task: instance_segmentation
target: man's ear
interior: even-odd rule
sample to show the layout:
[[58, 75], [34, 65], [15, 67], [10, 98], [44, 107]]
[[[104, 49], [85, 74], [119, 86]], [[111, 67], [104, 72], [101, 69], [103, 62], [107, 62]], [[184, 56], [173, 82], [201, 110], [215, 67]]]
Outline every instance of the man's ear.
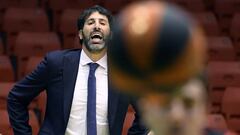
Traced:
[[81, 41], [83, 38], [83, 31], [81, 30], [80, 29], [78, 35], [80, 39]]

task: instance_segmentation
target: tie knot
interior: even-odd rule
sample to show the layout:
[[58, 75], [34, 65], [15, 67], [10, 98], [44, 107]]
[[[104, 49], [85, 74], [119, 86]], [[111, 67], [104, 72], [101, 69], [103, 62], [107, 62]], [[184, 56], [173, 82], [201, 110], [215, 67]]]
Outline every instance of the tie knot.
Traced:
[[95, 71], [99, 65], [96, 63], [88, 63], [89, 67], [90, 67], [90, 71], [96, 72]]

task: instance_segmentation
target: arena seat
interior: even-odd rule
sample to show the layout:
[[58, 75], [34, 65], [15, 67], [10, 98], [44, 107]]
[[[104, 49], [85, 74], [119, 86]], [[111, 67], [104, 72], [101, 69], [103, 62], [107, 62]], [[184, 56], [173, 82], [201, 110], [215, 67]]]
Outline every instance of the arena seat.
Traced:
[[211, 61], [208, 63], [207, 70], [207, 74], [209, 86], [209, 96], [211, 105], [214, 105], [220, 107], [222, 102], [222, 97], [226, 87], [231, 86], [240, 86], [240, 82], [239, 84], [240, 78], [240, 63], [235, 61]]
[[42, 91], [44, 92], [41, 92], [37, 98], [37, 103], [38, 109], [40, 113], [40, 122], [42, 123], [44, 119], [46, 107], [47, 97], [46, 91]]
[[39, 0], [1, 0], [0, 6], [1, 4], [0, 8], [4, 8], [4, 9], [12, 7], [16, 7], [31, 8], [37, 8], [39, 6], [38, 2], [39, 4]]
[[185, 0], [186, 2], [186, 7], [189, 11], [196, 12], [202, 12], [207, 11], [207, 2], [206, 4], [204, 0]]
[[126, 5], [124, 1], [125, 0], [113, 0], [115, 1], [111, 0], [103, 0], [103, 3], [104, 7], [105, 7], [110, 10], [113, 14], [117, 14], [121, 9], [124, 9], [122, 8]]
[[0, 56], [0, 81], [4, 82], [11, 81], [15, 81], [14, 72], [13, 68], [11, 64], [11, 62], [8, 56], [4, 55]]
[[235, 13], [231, 22], [230, 31], [230, 35], [233, 40], [233, 44], [236, 50], [238, 57], [240, 54], [240, 31], [239, 33], [240, 25], [240, 11], [239, 13]]
[[240, 10], [238, 7], [238, 5], [240, 2], [240, 1], [234, 0], [215, 0], [214, 3], [214, 10], [217, 14], [222, 15], [226, 15], [233, 14], [235, 12]]
[[223, 115], [219, 113], [217, 115], [217, 113], [215, 114], [208, 114], [207, 117], [207, 127], [211, 129], [217, 130], [222, 132], [226, 132], [228, 129], [228, 127], [225, 119]]
[[229, 129], [237, 132], [240, 133], [240, 108], [238, 107], [240, 104], [240, 87], [227, 87], [224, 93], [222, 100], [222, 112], [226, 115], [227, 123], [229, 127]]
[[7, 110], [0, 110], [1, 121], [0, 122], [0, 133], [3, 135], [13, 135], [13, 130], [10, 124], [8, 115]]
[[64, 49], [71, 48], [75, 48], [74, 43], [76, 35], [77, 37], [78, 35], [77, 20], [79, 16], [82, 11], [83, 10], [75, 9], [67, 9], [63, 11], [60, 21], [59, 30], [62, 33], [63, 37], [63, 47]]
[[123, 127], [122, 135], [127, 135], [128, 131], [129, 127], [130, 128], [135, 117], [134, 115], [135, 113], [132, 108], [133, 107], [129, 106], [128, 109], [125, 119]]
[[228, 35], [230, 25], [231, 23], [232, 18], [234, 13], [240, 11], [240, 6], [239, 8], [240, 1], [236, 0], [215, 0], [214, 3], [214, 7], [213, 11], [215, 12], [219, 19], [219, 23], [223, 31], [227, 33]]
[[61, 15], [65, 9], [79, 9], [81, 10], [92, 6], [98, 4], [100, 4], [101, 0], [48, 0], [49, 9], [51, 9], [53, 16], [53, 28], [54, 30], [58, 30], [59, 26], [59, 22], [60, 22]]
[[50, 31], [48, 18], [46, 13], [43, 9], [35, 8], [8, 8], [5, 13], [3, 17], [3, 29], [7, 34], [7, 50], [8, 54], [11, 54], [13, 50], [15, 43], [16, 37], [18, 33], [18, 32], [22, 31], [39, 32], [45, 32]]
[[203, 28], [207, 36], [220, 36], [221, 32], [219, 25], [219, 24], [216, 17], [213, 13], [214, 12], [209, 12], [209, 11], [207, 12], [199, 12], [194, 14], [194, 16], [199, 22]]
[[6, 111], [7, 107], [7, 103], [6, 100], [7, 102], [7, 97], [9, 92], [12, 88], [14, 86], [14, 82], [0, 82], [0, 110], [4, 110], [5, 109]]
[[233, 45], [230, 37], [224, 36], [217, 36], [213, 37], [209, 37], [208, 40], [209, 61], [232, 61], [236, 60], [237, 56], [236, 55], [235, 49]]
[[3, 55], [4, 53], [4, 47], [1, 36], [0, 39], [0, 55]]
[[44, 56], [47, 52], [61, 49], [61, 44], [59, 39], [56, 33], [52, 32], [20, 32], [17, 37], [16, 41], [16, 45], [14, 49], [14, 53], [17, 57], [18, 67], [17, 71], [18, 73], [18, 79], [22, 78], [23, 77], [23, 73], [26, 65], [26, 62], [29, 56]]
[[26, 67], [24, 71], [20, 73], [23, 73], [20, 75], [25, 76], [32, 72], [37, 66], [41, 61], [43, 58], [42, 56], [29, 56], [29, 57], [26, 63]]

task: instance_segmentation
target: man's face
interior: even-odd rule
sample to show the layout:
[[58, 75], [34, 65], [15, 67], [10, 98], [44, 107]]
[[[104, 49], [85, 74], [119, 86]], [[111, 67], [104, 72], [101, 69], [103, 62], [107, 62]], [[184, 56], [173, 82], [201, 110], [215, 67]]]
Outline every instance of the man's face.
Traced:
[[140, 102], [141, 107], [144, 119], [148, 125], [154, 133], [154, 135], [202, 135], [202, 132], [205, 125], [206, 113], [205, 102], [205, 90], [203, 84], [200, 80], [192, 80], [181, 88], [179, 93], [174, 95], [165, 95], [161, 94], [157, 95], [156, 94], [149, 97], [147, 97]]
[[105, 49], [109, 40], [110, 36], [110, 27], [108, 19], [105, 15], [103, 15], [98, 12], [93, 12], [86, 20], [83, 27], [83, 30], [79, 32], [80, 39], [83, 39], [83, 44], [89, 52], [93, 53], [97, 53], [100, 52]]

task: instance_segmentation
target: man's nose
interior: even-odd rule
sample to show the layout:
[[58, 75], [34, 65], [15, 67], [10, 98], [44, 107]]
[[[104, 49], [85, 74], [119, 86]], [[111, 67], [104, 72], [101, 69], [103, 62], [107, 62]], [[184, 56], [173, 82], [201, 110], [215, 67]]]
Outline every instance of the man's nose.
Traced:
[[94, 26], [94, 30], [100, 30], [100, 25], [97, 21]]
[[179, 123], [179, 122], [181, 123], [184, 118], [185, 114], [185, 112], [183, 104], [181, 100], [177, 99], [173, 101], [171, 106], [170, 111], [171, 120], [174, 122]]

